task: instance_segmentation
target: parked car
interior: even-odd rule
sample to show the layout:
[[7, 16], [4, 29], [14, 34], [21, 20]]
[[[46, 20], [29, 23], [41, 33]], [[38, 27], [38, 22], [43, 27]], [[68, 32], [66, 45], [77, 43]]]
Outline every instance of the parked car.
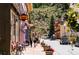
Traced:
[[60, 40], [60, 44], [65, 44], [63, 45], [67, 44], [71, 44], [70, 43], [67, 36], [63, 36]]
[[78, 36], [75, 44], [75, 47], [79, 47], [79, 38]]

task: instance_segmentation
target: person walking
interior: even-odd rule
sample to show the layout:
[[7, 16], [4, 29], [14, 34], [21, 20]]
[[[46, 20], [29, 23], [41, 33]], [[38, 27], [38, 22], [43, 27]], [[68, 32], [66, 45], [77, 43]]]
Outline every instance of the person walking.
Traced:
[[28, 21], [29, 20], [24, 21], [27, 23], [25, 23], [27, 27], [25, 37], [27, 44], [28, 42], [30, 46], [31, 45], [32, 48], [32, 42], [31, 38], [32, 40], [31, 35], [31, 30], [33, 26], [33, 23], [32, 25], [30, 20]]
[[36, 47], [36, 46], [39, 42], [39, 37], [37, 32], [33, 32], [32, 34], [32, 38], [33, 46]]

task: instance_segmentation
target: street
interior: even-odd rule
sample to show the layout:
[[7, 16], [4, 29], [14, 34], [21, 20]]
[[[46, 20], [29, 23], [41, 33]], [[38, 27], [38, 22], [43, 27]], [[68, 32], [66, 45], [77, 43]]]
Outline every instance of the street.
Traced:
[[[0, 23], [0, 54], [3, 55], [77, 55], [79, 54], [79, 10], [78, 12], [79, 8], [79, 3], [58, 3], [60, 4], [56, 3], [39, 3], [41, 4], [37, 3], [13, 3], [9, 4], [11, 3], [6, 4], [2, 3], [4, 4], [0, 4], [0, 14], [1, 12], [0, 20], [1, 18]], [[69, 44], [67, 45], [62, 45], [64, 44]], [[74, 47], [77, 46], [78, 46], [78, 47]], [[61, 44], [59, 43], [61, 42]], [[51, 39], [48, 39], [49, 38]], [[61, 41], [60, 40], [61, 38]]]
[[44, 40], [45, 43], [49, 45], [55, 50], [54, 55], [79, 55], [79, 47], [73, 47], [73, 52], [72, 49], [71, 45], [60, 45], [59, 41], [61, 40], [54, 40], [52, 41], [48, 40]]
[[[79, 49], [78, 47], [73, 47], [73, 51], [71, 45], [60, 45], [59, 41], [61, 40], [55, 40], [51, 41], [47, 39], [48, 40], [44, 39], [40, 39], [45, 41], [44, 42], [44, 43], [51, 46], [54, 50], [55, 50], [54, 55], [78, 55], [79, 53], [78, 51]], [[45, 53], [43, 47], [42, 48], [41, 44], [37, 44], [37, 45], [38, 46], [34, 47], [27, 46], [23, 52], [23, 55], [45, 55]]]
[[23, 52], [22, 50], [23, 54], [24, 55], [45, 55], [45, 53], [43, 47], [39, 44], [38, 43], [36, 47], [33, 47], [27, 46]]

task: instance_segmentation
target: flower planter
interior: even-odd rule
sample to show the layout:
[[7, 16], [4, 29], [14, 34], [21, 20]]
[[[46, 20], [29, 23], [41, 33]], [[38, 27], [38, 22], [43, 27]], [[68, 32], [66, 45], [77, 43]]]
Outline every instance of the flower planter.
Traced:
[[42, 47], [45, 46], [45, 43], [41, 43]]
[[53, 55], [53, 52], [51, 51], [45, 51], [46, 55]]
[[50, 46], [44, 46], [44, 51], [50, 50]]

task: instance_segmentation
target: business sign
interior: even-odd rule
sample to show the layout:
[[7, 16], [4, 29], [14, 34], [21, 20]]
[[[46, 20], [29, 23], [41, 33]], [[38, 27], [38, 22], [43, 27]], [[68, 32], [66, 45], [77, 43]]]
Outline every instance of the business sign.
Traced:
[[20, 21], [21, 19], [23, 21], [28, 20], [29, 16], [24, 14], [23, 13], [20, 17]]

